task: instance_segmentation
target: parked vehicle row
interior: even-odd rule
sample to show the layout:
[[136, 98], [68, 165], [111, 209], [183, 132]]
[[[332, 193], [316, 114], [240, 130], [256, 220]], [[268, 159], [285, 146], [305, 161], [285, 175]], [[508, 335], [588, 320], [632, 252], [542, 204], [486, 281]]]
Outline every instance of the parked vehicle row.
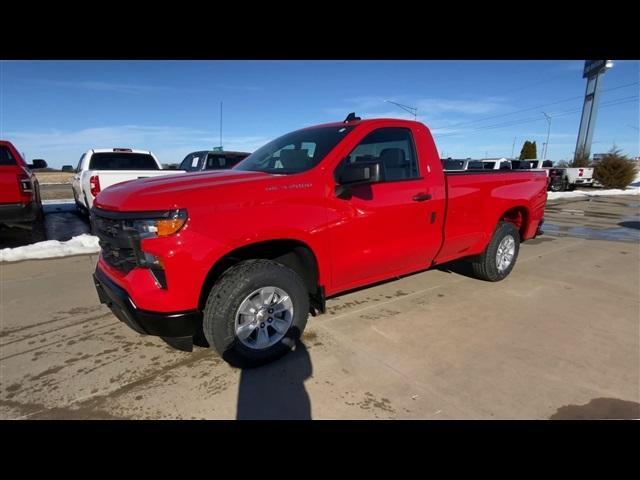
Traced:
[[162, 166], [152, 152], [143, 150], [136, 150], [128, 148], [115, 148], [111, 149], [90, 149], [81, 156], [72, 182], [73, 196], [78, 209], [88, 214], [95, 198], [101, 190], [116, 184], [132, 180], [181, 173], [175, 170], [163, 170]]
[[521, 160], [512, 160], [504, 158], [475, 160], [469, 159], [454, 159], [449, 158], [441, 160], [444, 171], [485, 170], [540, 170], [544, 171], [548, 178], [548, 190], [555, 191], [560, 191], [573, 190], [578, 186], [593, 186], [594, 182], [593, 175], [594, 169], [585, 167], [575, 168], [555, 168], [550, 160], [535, 159]]
[[191, 351], [193, 344], [213, 347], [227, 362], [255, 366], [275, 359], [292, 349], [305, 328], [308, 316], [325, 312], [325, 299], [349, 290], [432, 267], [461, 257], [469, 260], [477, 277], [489, 281], [501, 281], [513, 270], [521, 243], [540, 234], [547, 194], [545, 172], [534, 170], [444, 171], [430, 131], [424, 124], [414, 121], [387, 119], [362, 120], [351, 113], [345, 121], [299, 129], [269, 142], [228, 171], [191, 173], [121, 183], [98, 193], [91, 211], [91, 221], [102, 248], [93, 278], [100, 299], [122, 321], [139, 333], [159, 336], [175, 348]]
[[74, 199], [79, 210], [88, 214], [98, 193], [108, 187], [131, 180], [200, 171], [228, 169], [232, 167], [250, 154], [245, 152], [201, 151], [190, 153], [183, 160], [178, 169], [163, 168], [161, 164], [152, 152], [127, 148], [115, 148], [111, 149], [91, 149], [82, 155], [76, 169], [72, 184]]
[[31, 237], [31, 241], [37, 242], [45, 239], [42, 206], [38, 182], [31, 169], [47, 168], [47, 163], [41, 159], [33, 160], [32, 164], [27, 164], [21, 155], [11, 142], [0, 140], [0, 227], [15, 227], [27, 230]]

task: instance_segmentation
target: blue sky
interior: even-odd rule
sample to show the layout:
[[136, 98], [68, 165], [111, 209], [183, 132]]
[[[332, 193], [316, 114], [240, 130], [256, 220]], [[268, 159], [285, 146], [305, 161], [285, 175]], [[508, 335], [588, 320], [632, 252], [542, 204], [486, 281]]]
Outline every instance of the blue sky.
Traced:
[[[29, 159], [44, 158], [54, 167], [76, 163], [82, 153], [90, 148], [129, 147], [153, 150], [163, 163], [178, 162], [189, 152], [219, 145], [219, 103], [223, 100], [223, 144], [226, 149], [253, 151], [268, 140], [302, 126], [344, 119], [351, 110], [363, 117], [413, 117], [384, 99], [418, 107], [418, 119], [430, 126], [442, 156], [460, 157], [511, 156], [514, 139], [516, 156], [525, 139], [537, 141], [539, 154], [548, 129], [542, 111], [552, 116], [548, 157], [554, 160], [569, 159], [574, 151], [586, 80], [582, 79], [583, 60], [559, 61], [0, 61], [0, 138], [12, 141]], [[638, 61], [616, 61], [614, 67], [606, 73], [592, 152], [608, 151], [614, 143], [630, 156], [640, 156], [638, 99], [640, 74]]]

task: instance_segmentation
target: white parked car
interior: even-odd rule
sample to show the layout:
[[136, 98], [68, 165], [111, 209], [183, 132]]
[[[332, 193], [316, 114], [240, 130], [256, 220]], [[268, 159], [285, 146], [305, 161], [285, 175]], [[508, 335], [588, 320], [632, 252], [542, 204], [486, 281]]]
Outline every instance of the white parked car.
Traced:
[[549, 177], [549, 169], [553, 167], [553, 163], [551, 160], [537, 159], [527, 159], [525, 160], [513, 160], [511, 161], [513, 169], [538, 170], [544, 170]]
[[76, 168], [72, 183], [73, 193], [76, 205], [81, 212], [88, 214], [98, 193], [112, 185], [130, 180], [174, 174], [182, 174], [186, 172], [179, 170], [163, 170], [162, 166], [152, 152], [143, 150], [136, 150], [128, 148], [115, 148], [111, 149], [91, 149], [82, 155]]
[[492, 158], [482, 159], [484, 169], [491, 170], [512, 170], [511, 160], [503, 157], [501, 158]]

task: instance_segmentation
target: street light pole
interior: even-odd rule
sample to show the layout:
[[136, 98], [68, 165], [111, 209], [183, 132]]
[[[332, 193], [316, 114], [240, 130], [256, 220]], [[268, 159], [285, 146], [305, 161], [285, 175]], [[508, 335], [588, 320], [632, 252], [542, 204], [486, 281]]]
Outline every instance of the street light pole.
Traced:
[[385, 102], [393, 104], [412, 114], [414, 116], [414, 120], [417, 120], [417, 107], [413, 107], [404, 105], [393, 101], [387, 100], [385, 100]]
[[543, 156], [542, 159], [546, 161], [546, 157], [548, 149], [549, 140], [551, 123], [551, 116], [544, 112], [542, 112], [546, 119], [548, 123], [547, 138], [545, 143]]

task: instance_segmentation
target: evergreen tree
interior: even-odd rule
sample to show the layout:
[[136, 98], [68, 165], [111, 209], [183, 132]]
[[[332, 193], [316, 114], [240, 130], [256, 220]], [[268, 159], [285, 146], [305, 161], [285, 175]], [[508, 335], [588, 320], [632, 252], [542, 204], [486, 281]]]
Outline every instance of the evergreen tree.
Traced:
[[537, 149], [535, 141], [531, 142], [527, 140], [525, 141], [521, 150], [519, 159], [522, 160], [529, 159], [533, 159], [537, 158]]

